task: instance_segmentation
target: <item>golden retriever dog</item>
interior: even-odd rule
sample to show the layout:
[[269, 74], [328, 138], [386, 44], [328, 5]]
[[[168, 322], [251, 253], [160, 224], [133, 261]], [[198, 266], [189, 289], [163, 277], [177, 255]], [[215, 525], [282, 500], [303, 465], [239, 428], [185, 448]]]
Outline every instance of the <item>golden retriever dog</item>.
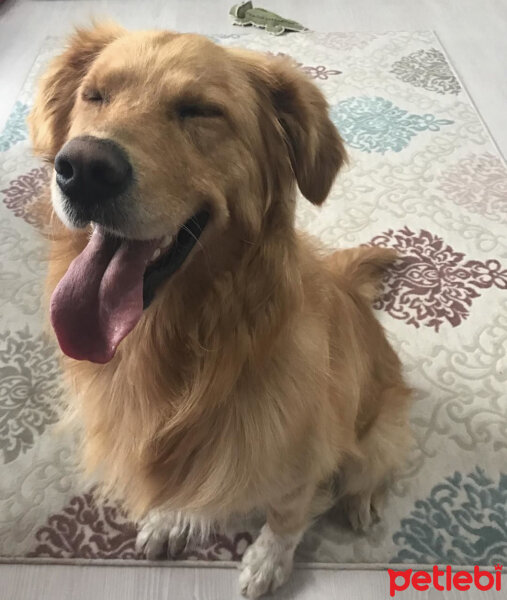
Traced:
[[295, 229], [296, 186], [313, 205], [323, 203], [346, 154], [322, 93], [288, 59], [221, 47], [201, 36], [164, 31], [128, 32], [113, 24], [102, 24], [75, 32], [64, 52], [51, 63], [41, 82], [29, 120], [34, 150], [53, 166], [51, 200], [60, 222], [52, 236], [48, 281], [51, 321], [63, 354], [63, 368], [72, 390], [68, 409], [83, 431], [83, 464], [103, 481], [103, 493], [118, 499], [140, 526], [137, 547], [152, 559], [166, 549], [175, 556], [191, 534], [255, 510], [265, 512], [267, 522], [242, 560], [240, 582], [243, 594], [253, 599], [285, 583], [291, 571], [295, 548], [312, 520], [338, 501], [354, 527], [367, 527], [388, 480], [404, 458], [410, 438], [407, 417], [409, 392], [402, 378], [400, 364], [370, 308], [383, 270], [396, 258], [390, 250], [368, 247], [327, 253]]

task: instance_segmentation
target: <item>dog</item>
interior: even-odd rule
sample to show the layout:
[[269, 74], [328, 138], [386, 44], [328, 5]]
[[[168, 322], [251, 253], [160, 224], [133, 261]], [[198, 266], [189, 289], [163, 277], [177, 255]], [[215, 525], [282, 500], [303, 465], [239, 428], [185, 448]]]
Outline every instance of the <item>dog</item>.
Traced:
[[243, 595], [253, 599], [282, 585], [290, 575], [295, 549], [311, 522], [337, 502], [355, 528], [368, 527], [389, 480], [402, 464], [411, 440], [407, 416], [410, 392], [403, 379], [400, 362], [370, 309], [384, 271], [396, 258], [392, 250], [366, 246], [329, 253], [295, 229], [296, 186], [313, 205], [322, 205], [347, 154], [328, 113], [328, 106], [320, 90], [289, 59], [219, 46], [202, 36], [164, 31], [130, 32], [109, 22], [77, 30], [43, 75], [29, 120], [33, 149], [52, 166], [51, 208], [57, 216], [51, 238], [47, 285], [52, 325], [62, 351], [63, 370], [70, 386], [69, 413], [83, 431], [82, 461], [88, 472], [99, 473], [102, 493], [118, 499], [140, 527], [136, 546], [150, 558], [159, 557], [166, 543], [172, 556], [185, 546], [188, 536], [256, 509], [265, 512], [266, 522], [242, 559], [240, 582]]

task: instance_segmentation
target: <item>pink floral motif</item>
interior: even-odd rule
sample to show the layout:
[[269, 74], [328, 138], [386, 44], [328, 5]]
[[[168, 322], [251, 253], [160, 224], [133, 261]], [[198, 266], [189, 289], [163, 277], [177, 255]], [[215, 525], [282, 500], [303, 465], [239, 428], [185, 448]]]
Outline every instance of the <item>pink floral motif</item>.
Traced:
[[[110, 503], [100, 504], [95, 501], [92, 489], [90, 492], [73, 498], [61, 512], [51, 515], [46, 524], [35, 533], [37, 543], [33, 551], [29, 552], [27, 556], [32, 557], [113, 559], [144, 559], [144, 555], [136, 552], [135, 545], [137, 531], [135, 525], [130, 522], [118, 506]], [[240, 532], [230, 537], [223, 534], [213, 534], [207, 541], [196, 547], [190, 542], [181, 555], [177, 557], [178, 560], [235, 561], [240, 560], [245, 550], [252, 541], [252, 536], [247, 532]]]
[[[328, 68], [322, 65], [314, 66], [305, 66], [301, 63], [294, 61], [294, 64], [298, 67], [309, 76], [310, 80], [311, 79], [327, 80], [330, 76], [342, 74], [340, 70], [328, 69]], [[280, 53], [274, 54], [269, 52], [267, 53], [273, 56], [283, 56], [291, 58], [293, 60], [291, 56], [284, 53]]]
[[10, 182], [7, 188], [0, 191], [3, 196], [3, 201], [6, 206], [13, 211], [14, 215], [22, 218], [28, 223], [39, 229], [43, 229], [47, 224], [47, 211], [44, 207], [42, 202], [38, 202], [46, 191], [48, 190], [50, 178], [50, 171], [49, 167], [41, 167], [32, 169], [29, 173], [19, 176]]
[[473, 213], [481, 214], [490, 219], [507, 223], [507, 170], [499, 158], [489, 153], [479, 155], [470, 155], [453, 165], [442, 174], [439, 187], [446, 195], [449, 200]]
[[248, 532], [241, 532], [235, 534], [232, 538], [222, 534], [213, 534], [203, 547], [194, 548], [190, 547], [190, 549], [185, 551], [179, 558], [183, 560], [229, 561], [240, 561], [245, 551], [252, 542], [252, 535]]
[[47, 524], [39, 529], [35, 536], [38, 543], [34, 550], [27, 555], [33, 557], [70, 558], [141, 558], [135, 551], [136, 528], [126, 517], [118, 507], [107, 503], [102, 505], [96, 504], [92, 491], [81, 496], [75, 496], [62, 511], [49, 517]]
[[473, 299], [480, 296], [479, 290], [495, 287], [503, 290], [507, 289], [507, 269], [503, 269], [498, 260], [492, 259], [484, 262], [465, 259], [465, 254], [455, 251], [439, 237], [423, 229], [417, 234], [406, 227], [397, 231], [390, 230], [374, 238], [371, 243], [377, 246], [395, 248], [399, 253], [400, 257], [396, 265], [388, 274], [386, 280], [386, 289], [376, 302], [375, 308], [386, 310], [390, 315], [418, 328], [422, 325], [437, 330], [446, 322], [456, 328], [469, 316], [469, 310]]

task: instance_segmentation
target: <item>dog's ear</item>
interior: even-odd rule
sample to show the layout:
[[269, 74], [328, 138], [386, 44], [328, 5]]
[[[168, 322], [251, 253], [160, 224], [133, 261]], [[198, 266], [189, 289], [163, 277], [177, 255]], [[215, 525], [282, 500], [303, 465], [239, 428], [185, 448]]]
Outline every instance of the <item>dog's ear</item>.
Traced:
[[75, 101], [76, 92], [82, 80], [90, 66], [101, 50], [124, 33], [122, 28], [113, 24], [101, 24], [88, 29], [77, 29], [70, 39], [66, 50], [52, 61], [40, 81], [34, 105], [28, 118], [30, 133], [34, 152], [46, 159], [52, 161], [65, 140], [68, 132], [70, 114]]
[[292, 167], [302, 194], [313, 203], [319, 205], [326, 199], [337, 173], [346, 159], [346, 152], [342, 141], [328, 114], [328, 105], [322, 93], [301, 70], [286, 59], [274, 58], [270, 67], [273, 74], [272, 87], [272, 98], [286, 137]]
[[337, 173], [347, 158], [346, 152], [341, 138], [328, 113], [328, 105], [321, 91], [289, 57], [269, 57], [246, 51], [234, 51], [236, 55], [247, 68], [252, 79], [264, 98], [271, 103], [284, 138], [293, 171], [302, 194], [313, 203], [319, 205], [326, 199]]

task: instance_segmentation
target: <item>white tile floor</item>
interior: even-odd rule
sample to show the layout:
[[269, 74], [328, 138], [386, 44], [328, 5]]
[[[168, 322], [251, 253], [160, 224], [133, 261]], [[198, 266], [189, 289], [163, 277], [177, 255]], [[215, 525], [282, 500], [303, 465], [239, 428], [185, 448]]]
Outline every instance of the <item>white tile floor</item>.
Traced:
[[[507, 156], [507, 128], [505, 124], [507, 104], [507, 0], [258, 0], [257, 4], [299, 21], [316, 31], [374, 31], [432, 29], [436, 31], [503, 155]], [[0, 8], [0, 128], [1, 130], [40, 46], [46, 36], [66, 34], [73, 24], [86, 22], [91, 16], [111, 17], [130, 28], [163, 28], [210, 33], [234, 31], [227, 15], [230, 5], [240, 0], [6, 0]], [[237, 571], [229, 569], [138, 567], [91, 567], [0, 565], [0, 600], [126, 599], [139, 600], [227, 600], [240, 597], [237, 591]], [[276, 599], [321, 600], [342, 599], [353, 600], [388, 599], [388, 575], [382, 572], [332, 571], [303, 569], [296, 572], [290, 584], [276, 595]], [[477, 592], [407, 592], [396, 595], [402, 600], [452, 600], [477, 600]], [[504, 596], [497, 592], [480, 592], [481, 600], [491, 600]]]
[[[0, 565], [0, 600], [241, 600], [237, 581], [238, 573], [237, 569], [223, 568], [103, 567]], [[376, 571], [335, 571], [304, 568], [295, 570], [288, 584], [267, 598], [275, 600], [389, 600], [389, 579], [387, 573]], [[499, 600], [506, 597], [507, 577], [503, 577], [502, 591], [461, 591], [441, 592], [434, 590], [397, 592], [395, 598], [401, 600]]]

